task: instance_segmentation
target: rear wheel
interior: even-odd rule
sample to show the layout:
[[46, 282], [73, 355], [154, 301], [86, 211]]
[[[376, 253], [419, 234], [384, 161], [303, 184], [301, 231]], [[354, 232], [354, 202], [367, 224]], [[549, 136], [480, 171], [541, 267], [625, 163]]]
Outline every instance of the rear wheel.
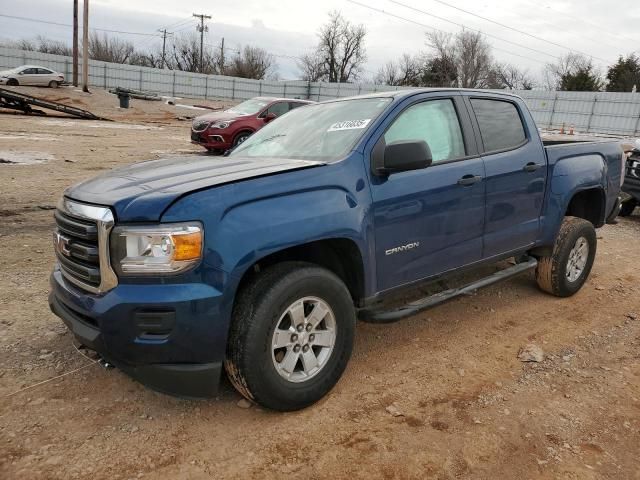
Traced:
[[585, 282], [591, 270], [595, 256], [597, 244], [595, 229], [589, 221], [575, 217], [565, 217], [558, 235], [551, 255], [540, 258], [536, 270], [536, 280], [541, 289], [556, 296], [567, 297], [576, 293]]
[[51, 80], [48, 85], [51, 88], [58, 88], [59, 86], [59, 82]]
[[619, 215], [619, 216], [624, 217], [630, 216], [633, 212], [637, 206], [638, 204], [637, 200], [633, 199], [630, 199], [623, 203], [620, 210]]
[[286, 262], [269, 268], [259, 274], [242, 289], [235, 305], [227, 350], [226, 370], [231, 381], [238, 391], [248, 399], [269, 408], [282, 411], [298, 410], [314, 403], [326, 395], [339, 380], [351, 355], [355, 328], [355, 312], [349, 292], [343, 282], [332, 272], [309, 263], [297, 262]]
[[10, 86], [18, 86], [19, 84], [17, 80], [12, 78], [7, 81], [7, 85]]

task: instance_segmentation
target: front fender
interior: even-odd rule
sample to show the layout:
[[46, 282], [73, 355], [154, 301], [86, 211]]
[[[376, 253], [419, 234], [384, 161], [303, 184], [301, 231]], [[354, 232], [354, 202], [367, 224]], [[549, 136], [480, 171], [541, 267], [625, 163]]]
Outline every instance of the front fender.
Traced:
[[366, 255], [363, 236], [365, 217], [365, 208], [359, 203], [354, 195], [346, 190], [335, 186], [308, 190], [291, 192], [284, 196], [260, 198], [232, 207], [223, 214], [213, 241], [222, 248], [218, 250], [222, 261], [221, 268], [235, 277], [242, 276], [249, 267], [262, 258], [284, 249], [320, 240], [334, 238], [345, 238], [354, 241], [360, 250], [363, 259]]

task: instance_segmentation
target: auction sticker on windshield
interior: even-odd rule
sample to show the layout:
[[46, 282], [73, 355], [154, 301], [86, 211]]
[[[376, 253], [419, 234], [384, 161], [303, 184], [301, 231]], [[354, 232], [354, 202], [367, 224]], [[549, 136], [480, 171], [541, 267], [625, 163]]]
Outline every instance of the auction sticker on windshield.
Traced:
[[366, 127], [370, 123], [371, 119], [361, 119], [357, 120], [351, 120], [339, 122], [332, 124], [327, 131], [329, 132], [336, 131], [355, 129], [362, 129]]

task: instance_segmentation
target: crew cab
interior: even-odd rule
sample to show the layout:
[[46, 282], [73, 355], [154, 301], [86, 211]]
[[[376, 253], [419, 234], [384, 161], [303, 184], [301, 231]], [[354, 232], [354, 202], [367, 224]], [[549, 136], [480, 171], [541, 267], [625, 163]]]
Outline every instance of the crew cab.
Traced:
[[314, 102], [305, 100], [269, 97], [255, 97], [222, 112], [212, 112], [195, 118], [192, 123], [191, 136], [192, 143], [200, 145], [213, 152], [222, 153], [242, 143], [251, 135], [269, 122], [291, 110]]
[[[575, 294], [586, 281], [596, 256], [596, 229], [617, 216], [624, 157], [618, 142], [554, 143], [546, 147], [523, 100], [508, 93], [451, 89], [426, 89], [384, 93], [325, 102], [297, 109], [269, 123], [222, 160], [208, 156], [155, 160], [117, 169], [65, 190], [56, 213], [55, 249], [58, 261], [51, 276], [50, 306], [82, 344], [97, 351], [105, 360], [156, 390], [191, 397], [215, 395], [223, 369], [242, 396], [269, 408], [286, 411], [304, 408], [326, 395], [337, 382], [350, 359], [358, 317], [377, 322], [394, 321], [441, 301], [533, 268], [540, 289], [561, 298]], [[507, 265], [496, 274], [392, 308], [388, 299], [464, 272], [476, 272], [498, 263]]]

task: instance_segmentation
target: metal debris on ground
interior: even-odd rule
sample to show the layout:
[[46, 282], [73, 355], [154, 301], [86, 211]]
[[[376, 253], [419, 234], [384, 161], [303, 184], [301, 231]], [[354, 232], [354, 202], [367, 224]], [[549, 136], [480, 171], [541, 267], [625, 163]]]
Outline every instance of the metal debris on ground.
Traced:
[[26, 114], [33, 114], [46, 115], [46, 112], [32, 108], [34, 106], [48, 109], [85, 119], [98, 120], [110, 120], [95, 115], [88, 111], [79, 108], [48, 100], [46, 100], [14, 91], [0, 88], [0, 108], [16, 110], [21, 111]]
[[122, 95], [126, 94], [135, 99], [147, 100], [152, 101], [159, 101], [163, 99], [160, 96], [152, 92], [124, 88], [122, 87], [117, 87], [113, 89], [110, 89], [109, 92], [116, 95]]

